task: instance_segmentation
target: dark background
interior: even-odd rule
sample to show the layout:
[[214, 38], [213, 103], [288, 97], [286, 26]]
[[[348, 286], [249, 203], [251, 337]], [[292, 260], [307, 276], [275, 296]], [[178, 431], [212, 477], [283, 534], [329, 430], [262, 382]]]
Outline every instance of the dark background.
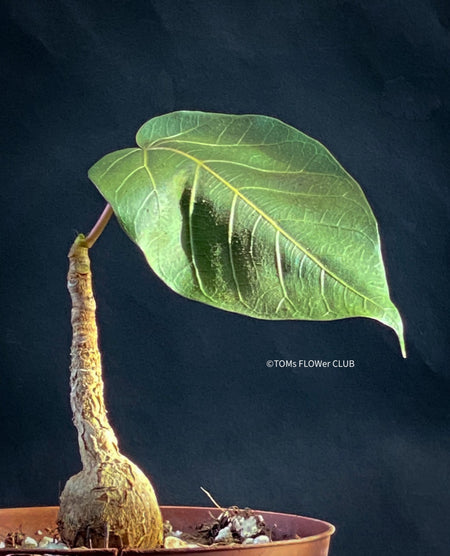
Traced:
[[[450, 544], [448, 521], [450, 509], [449, 451], [448, 240], [450, 11], [446, 0], [326, 1], [214, 1], [7, 1], [2, 3], [2, 135], [5, 155], [1, 183], [1, 264], [0, 407], [1, 419], [0, 506], [54, 505], [67, 478], [81, 468], [68, 400], [69, 300], [65, 287], [68, 249], [77, 232], [89, 232], [105, 202], [87, 178], [87, 169], [106, 152], [133, 145], [137, 127], [153, 116], [179, 109], [265, 114], [277, 117], [323, 142], [363, 187], [379, 222], [392, 297], [404, 318], [409, 358], [403, 361], [394, 332], [372, 320], [354, 319], [329, 323], [263, 322], [218, 311], [175, 295], [148, 270], [142, 255], [113, 221], [92, 251], [108, 405], [123, 451], [152, 476], [162, 504], [210, 505], [199, 486], [207, 488], [220, 503], [312, 515], [336, 524], [331, 556], [447, 555]], [[266, 368], [265, 360], [355, 360], [355, 368], [304, 369]]]

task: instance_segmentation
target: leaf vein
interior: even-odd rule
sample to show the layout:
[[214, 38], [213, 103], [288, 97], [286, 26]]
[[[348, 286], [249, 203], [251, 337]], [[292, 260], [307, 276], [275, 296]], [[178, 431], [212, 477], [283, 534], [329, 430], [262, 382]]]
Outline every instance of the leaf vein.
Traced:
[[116, 203], [117, 201], [117, 196], [121, 189], [125, 184], [133, 175], [139, 171], [139, 170], [144, 169], [144, 166], [140, 166], [136, 168], [133, 171], [125, 177], [119, 185], [116, 190], [115, 193]]
[[235, 193], [234, 195], [231, 206], [230, 214], [228, 224], [228, 232], [227, 236], [229, 255], [231, 268], [232, 272], [233, 280], [235, 284], [239, 300], [247, 309], [251, 308], [246, 304], [242, 295], [240, 285], [237, 277], [235, 264], [234, 259], [233, 245], [232, 242], [233, 237], [234, 219], [238, 197]]
[[327, 310], [327, 313], [332, 313], [330, 306], [327, 299], [325, 295], [325, 273], [324, 269], [321, 269], [320, 276], [320, 288], [321, 296], [323, 300]]
[[202, 126], [199, 126], [198, 125], [193, 127], [175, 134], [168, 136], [164, 136], [163, 138], [157, 139], [146, 147], [146, 149], [152, 148], [154, 146], [158, 146], [164, 143], [165, 142], [170, 141], [177, 137], [184, 135], [192, 131], [197, 130], [197, 129]]
[[160, 216], [160, 205], [159, 196], [155, 180], [148, 164], [148, 152], [149, 151], [145, 150], [143, 151], [144, 155], [144, 166], [150, 179], [152, 186], [156, 196], [156, 200], [158, 208], [158, 216]]
[[[248, 169], [253, 170], [260, 172], [272, 174], [292, 175], [305, 174], [309, 176], [332, 176], [338, 178], [338, 176], [330, 173], [325, 174], [322, 172], [311, 172], [304, 169], [296, 170], [278, 170], [266, 169], [255, 166], [241, 162], [234, 161], [221, 159], [205, 159], [203, 162], [206, 164], [214, 163], [218, 163], [229, 164], [236, 166], [241, 166]], [[260, 189], [260, 187], [253, 187], [256, 189]], [[291, 161], [288, 166], [289, 168]], [[252, 186], [248, 186], [249, 188]]]
[[[283, 295], [283, 299], [289, 302], [289, 303], [295, 311], [296, 309], [294, 304], [288, 296], [284, 280], [284, 274], [281, 255], [280, 246], [279, 242], [280, 230], [277, 230], [275, 237], [275, 246], [276, 258], [277, 272], [279, 280]], [[277, 305], [276, 314], [281, 306], [281, 302]]]
[[196, 192], [197, 192], [198, 178], [200, 171], [200, 166], [197, 166], [195, 171], [194, 178], [189, 201], [189, 237], [192, 263], [199, 287], [204, 296], [212, 301], [214, 301], [212, 297], [206, 292], [197, 262], [196, 263], [195, 244], [193, 230], [193, 222], [192, 218], [194, 213]]
[[111, 168], [124, 159], [132, 154], [133, 154], [140, 150], [141, 149], [135, 148], [137, 149], [133, 149], [124, 155], [114, 160], [108, 167], [99, 177], [98, 179], [102, 179], [111, 169]]
[[[258, 147], [275, 146], [279, 146], [285, 144], [297, 144], [300, 142], [297, 140], [291, 140], [280, 141], [272, 143], [232, 143], [226, 144], [216, 143], [210, 143], [198, 141], [182, 140], [175, 140], [174, 143], [188, 144], [211, 147], [228, 148], [239, 147]], [[145, 148], [152, 148], [152, 146], [165, 146], [164, 143], [166, 142], [171, 143], [165, 138], [157, 144], [151, 145]], [[218, 137], [218, 141], [222, 135], [227, 131], [230, 126], [226, 126], [223, 130]]]

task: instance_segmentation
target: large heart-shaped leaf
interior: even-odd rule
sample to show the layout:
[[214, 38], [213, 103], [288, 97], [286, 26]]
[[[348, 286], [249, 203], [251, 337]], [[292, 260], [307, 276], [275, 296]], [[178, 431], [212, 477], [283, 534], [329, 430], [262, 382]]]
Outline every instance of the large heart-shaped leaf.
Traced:
[[395, 330], [405, 355], [402, 321], [390, 298], [381, 253], [376, 220], [358, 184], [320, 143], [274, 118], [256, 115], [230, 115], [181, 111], [154, 118], [143, 125], [137, 134], [138, 147], [121, 150], [106, 155], [90, 169], [89, 176], [109, 203], [129, 237], [141, 248], [153, 270], [171, 288], [184, 296], [227, 310], [265, 319], [293, 319], [328, 320], [359, 316], [377, 319]]

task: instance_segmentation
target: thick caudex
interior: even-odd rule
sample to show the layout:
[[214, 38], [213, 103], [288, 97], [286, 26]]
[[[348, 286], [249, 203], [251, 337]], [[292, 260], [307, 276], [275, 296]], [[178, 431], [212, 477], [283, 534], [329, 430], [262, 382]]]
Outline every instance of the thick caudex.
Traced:
[[108, 421], [104, 400], [100, 352], [98, 348], [97, 329], [95, 317], [96, 306], [92, 288], [92, 282], [88, 250], [83, 236], [79, 236], [70, 250], [69, 259], [68, 287], [72, 301], [72, 319], [73, 337], [71, 351], [71, 401], [74, 423], [78, 431], [79, 448], [83, 467], [82, 471], [68, 480], [61, 495], [58, 525], [62, 539], [71, 547], [83, 546], [95, 548], [114, 547], [155, 548], [161, 544], [163, 535], [162, 518], [152, 485], [142, 471], [119, 451], [116, 435]]

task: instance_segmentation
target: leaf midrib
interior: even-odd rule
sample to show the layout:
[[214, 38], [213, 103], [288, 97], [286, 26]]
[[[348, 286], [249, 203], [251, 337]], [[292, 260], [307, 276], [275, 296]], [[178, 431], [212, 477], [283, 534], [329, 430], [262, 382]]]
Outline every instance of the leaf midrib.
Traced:
[[191, 160], [213, 176], [228, 188], [249, 206], [276, 230], [308, 257], [315, 264], [341, 285], [360, 297], [378, 307], [385, 312], [385, 308], [357, 290], [338, 276], [328, 268], [314, 255], [305, 247], [297, 241], [289, 234], [274, 220], [268, 215], [260, 209], [249, 199], [230, 183], [211, 168], [203, 161], [187, 153], [172, 147], [152, 146], [142, 150], [147, 151], [161, 150], [170, 151]]

